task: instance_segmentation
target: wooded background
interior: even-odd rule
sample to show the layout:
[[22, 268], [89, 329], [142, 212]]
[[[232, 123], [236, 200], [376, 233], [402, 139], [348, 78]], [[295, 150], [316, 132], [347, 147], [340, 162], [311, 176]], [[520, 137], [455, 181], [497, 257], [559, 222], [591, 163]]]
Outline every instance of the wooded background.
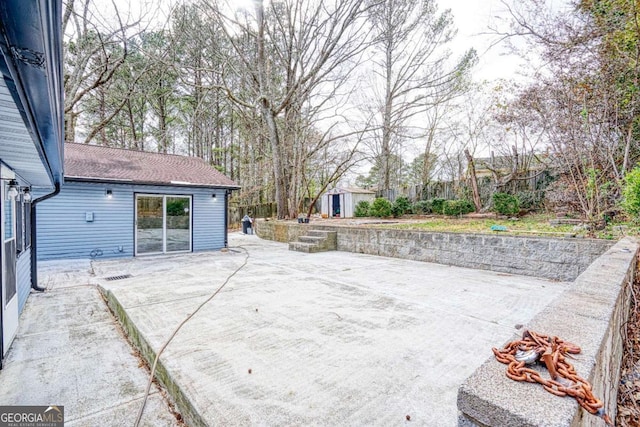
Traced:
[[[201, 157], [242, 186], [233, 203], [240, 206], [275, 205], [278, 218], [295, 217], [329, 187], [341, 182], [367, 187], [391, 198], [401, 192], [426, 199], [437, 182], [449, 182], [456, 198], [475, 199], [468, 184], [481, 170], [491, 191], [516, 192], [518, 182], [548, 176], [540, 206], [574, 212], [588, 219], [597, 219], [616, 207], [625, 174], [636, 165], [640, 153], [638, 145], [639, 5], [635, 0], [576, 0], [553, 6], [543, 0], [504, 1], [505, 16], [487, 28], [497, 42], [529, 60], [528, 80], [479, 82], [473, 80], [476, 51], [452, 52], [448, 49], [456, 31], [451, 12], [432, 0], [291, 0], [254, 1], [250, 7], [240, 8], [232, 1], [196, 0], [177, 3], [163, 22], [118, 9], [119, 3], [89, 0], [66, 0], [64, 17], [65, 127], [67, 141]], [[491, 198], [479, 198], [482, 209]]]

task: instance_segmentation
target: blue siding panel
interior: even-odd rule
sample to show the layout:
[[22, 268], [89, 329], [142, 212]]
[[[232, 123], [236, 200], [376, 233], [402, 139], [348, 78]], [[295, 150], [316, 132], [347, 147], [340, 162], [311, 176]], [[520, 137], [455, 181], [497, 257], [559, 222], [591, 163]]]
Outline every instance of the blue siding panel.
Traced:
[[224, 191], [218, 191], [216, 199], [212, 198], [212, 190], [207, 190], [199, 189], [194, 193], [193, 202], [193, 251], [199, 251], [215, 249], [219, 249], [224, 247], [224, 233], [225, 229], [224, 218]]
[[29, 249], [23, 251], [17, 259], [17, 264], [16, 268], [17, 276], [18, 301], [19, 311], [21, 313], [23, 309], [30, 292], [31, 286], [31, 250]]
[[[74, 183], [64, 183], [60, 194], [38, 204], [36, 209], [37, 231], [37, 259], [90, 258], [92, 253], [102, 252], [102, 257], [129, 257], [133, 255], [133, 208], [131, 200], [132, 191], [130, 186], [109, 186], [113, 191], [113, 198], [107, 199], [105, 185]], [[84, 217], [88, 212], [93, 214], [93, 222], [87, 222]], [[118, 250], [119, 246], [123, 247], [123, 253]]]
[[[62, 188], [61, 194], [37, 204], [37, 239], [38, 259], [90, 258], [92, 254], [101, 254], [96, 258], [132, 257], [134, 253], [135, 216], [135, 194], [159, 194], [188, 195], [192, 196], [192, 247], [194, 251], [213, 250], [224, 247], [224, 190], [219, 189], [115, 184], [67, 182]], [[106, 189], [111, 189], [113, 194], [111, 200], [106, 197]], [[93, 221], [86, 221], [86, 213], [93, 214]], [[218, 195], [212, 198], [214, 192]]]

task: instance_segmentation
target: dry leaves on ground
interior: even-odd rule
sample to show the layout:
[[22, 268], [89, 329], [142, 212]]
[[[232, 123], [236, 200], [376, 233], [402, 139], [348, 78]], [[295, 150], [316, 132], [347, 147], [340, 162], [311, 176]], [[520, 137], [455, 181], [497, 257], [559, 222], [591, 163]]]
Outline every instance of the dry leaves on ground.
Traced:
[[632, 287], [631, 298], [631, 304], [627, 329], [621, 373], [621, 379], [618, 394], [618, 410], [616, 418], [616, 426], [627, 427], [635, 427], [640, 426], [640, 299], [640, 266], [636, 274], [636, 278]]

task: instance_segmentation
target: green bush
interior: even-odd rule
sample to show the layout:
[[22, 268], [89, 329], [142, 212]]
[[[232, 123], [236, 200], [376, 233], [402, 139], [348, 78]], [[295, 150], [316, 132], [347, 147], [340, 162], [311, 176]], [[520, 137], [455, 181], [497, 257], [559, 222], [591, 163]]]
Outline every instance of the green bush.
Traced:
[[399, 217], [407, 213], [411, 213], [411, 204], [409, 200], [406, 196], [399, 196], [393, 204], [392, 209], [392, 213], [394, 217]]
[[369, 210], [369, 215], [376, 217], [390, 217], [392, 214], [392, 204], [387, 199], [383, 198], [376, 198], [372, 204]]
[[439, 198], [434, 198], [430, 200], [430, 201], [432, 212], [438, 214], [443, 214], [444, 210], [444, 205], [446, 201], [445, 199]]
[[622, 197], [621, 206], [624, 211], [630, 216], [633, 221], [637, 222], [640, 214], [640, 167], [636, 167], [625, 175], [624, 179], [624, 183], [622, 191]]
[[430, 214], [432, 211], [431, 202], [428, 200], [422, 200], [413, 204], [412, 209], [413, 213], [418, 214]]
[[185, 198], [179, 198], [181, 199], [167, 200], [166, 206], [167, 216], [183, 216], [188, 214], [184, 210], [189, 208], [189, 200]]
[[516, 196], [519, 202], [519, 206], [521, 209], [534, 210], [538, 210], [541, 206], [544, 192], [540, 191], [521, 191], [516, 194]]
[[519, 201], [517, 197], [506, 193], [494, 193], [492, 198], [493, 200], [493, 210], [498, 213], [504, 215], [514, 215], [518, 213], [520, 208]]
[[461, 215], [472, 212], [476, 209], [475, 208], [472, 202], [466, 199], [461, 199], [459, 200], [446, 200], [443, 205], [443, 213], [450, 216]]
[[370, 204], [368, 201], [363, 200], [363, 201], [358, 202], [355, 208], [355, 212], [354, 213], [355, 217], [365, 217], [369, 216]]

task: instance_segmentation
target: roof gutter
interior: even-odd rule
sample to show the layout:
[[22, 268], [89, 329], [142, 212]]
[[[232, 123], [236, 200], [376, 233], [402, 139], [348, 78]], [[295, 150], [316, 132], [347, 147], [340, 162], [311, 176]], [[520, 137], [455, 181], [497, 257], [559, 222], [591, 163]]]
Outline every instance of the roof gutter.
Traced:
[[45, 288], [38, 287], [37, 266], [37, 228], [36, 205], [41, 202], [57, 195], [60, 193], [61, 187], [59, 183], [55, 183], [55, 188], [53, 192], [40, 197], [32, 201], [30, 210], [31, 218], [31, 260], [31, 288], [39, 292], [44, 292]]
[[64, 176], [64, 182], [81, 182], [107, 184], [139, 185], [152, 186], [174, 187], [197, 188], [201, 188], [220, 189], [239, 190], [241, 187], [237, 185], [221, 184], [201, 184], [169, 182], [137, 181], [129, 179], [107, 178], [81, 177], [75, 176]]

